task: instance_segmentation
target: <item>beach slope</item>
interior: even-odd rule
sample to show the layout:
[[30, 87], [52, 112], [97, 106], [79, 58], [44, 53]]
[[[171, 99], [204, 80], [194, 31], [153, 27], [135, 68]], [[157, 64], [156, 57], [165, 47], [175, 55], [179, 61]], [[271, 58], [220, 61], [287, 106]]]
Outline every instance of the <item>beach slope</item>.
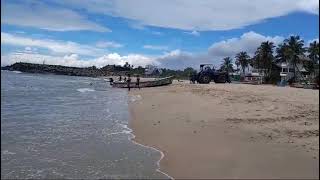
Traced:
[[163, 152], [165, 156], [160, 163], [160, 170], [175, 178], [190, 178], [194, 179], [205, 178], [319, 178], [319, 167], [318, 163], [319, 155], [319, 91], [313, 90], [273, 87], [275, 86], [261, 86], [238, 84], [224, 84], [192, 85], [187, 83], [175, 82], [173, 85], [155, 88], [147, 88], [139, 90], [134, 89], [129, 94], [131, 98], [130, 105], [131, 120], [130, 125], [135, 135], [135, 142], [154, 147]]

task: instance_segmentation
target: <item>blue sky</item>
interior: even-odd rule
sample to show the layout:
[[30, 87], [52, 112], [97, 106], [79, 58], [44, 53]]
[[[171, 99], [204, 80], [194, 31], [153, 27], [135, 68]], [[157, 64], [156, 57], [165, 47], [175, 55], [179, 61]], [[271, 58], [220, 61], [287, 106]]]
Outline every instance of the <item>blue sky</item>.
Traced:
[[268, 1], [256, 0], [249, 1], [243, 0], [226, 0], [222, 1], [206, 0], [199, 1], [183, 0], [138, 0], [134, 1], [122, 0], [94, 0], [90, 1], [80, 0], [68, 0], [64, 1], [54, 0], [47, 1], [28, 0], [24, 1], [13, 0], [9, 1], [1, 1], [1, 65], [7, 65], [19, 61], [24, 61], [40, 63], [45, 59], [47, 63], [74, 66], [88, 66], [95, 65], [99, 67], [109, 64], [123, 64], [127, 61], [135, 66], [151, 64], [163, 67], [182, 69], [189, 66], [196, 67], [201, 63], [210, 63], [219, 64], [224, 56], [233, 56], [240, 51], [246, 51], [250, 54], [254, 53], [255, 49], [262, 41], [269, 40], [277, 44], [281, 43], [283, 39], [291, 35], [300, 35], [307, 42], [314, 40], [319, 38], [319, 2], [314, 0], [272, 0]]

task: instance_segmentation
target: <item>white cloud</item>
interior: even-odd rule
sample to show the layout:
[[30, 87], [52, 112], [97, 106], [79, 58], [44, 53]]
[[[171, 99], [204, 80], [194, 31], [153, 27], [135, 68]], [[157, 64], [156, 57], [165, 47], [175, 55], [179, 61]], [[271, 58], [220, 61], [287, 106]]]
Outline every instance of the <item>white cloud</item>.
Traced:
[[300, 0], [298, 3], [298, 7], [302, 10], [315, 14], [319, 14], [319, 1], [317, 0]]
[[284, 38], [279, 36], [272, 37], [268, 36], [264, 36], [260, 34], [250, 31], [251, 32], [244, 33], [241, 37], [237, 38], [233, 38], [215, 43], [210, 46], [208, 50], [209, 54], [219, 57], [233, 56], [237, 53], [241, 51], [246, 51], [249, 55], [253, 55], [259, 45], [264, 41], [271, 41], [275, 43], [275, 45], [283, 41]]
[[194, 30], [195, 31], [187, 32], [184, 33], [195, 36], [200, 36], [200, 33], [199, 32]]
[[144, 49], [159, 50], [166, 50], [169, 48], [167, 46], [163, 46], [151, 45], [144, 45], [143, 47]]
[[130, 54], [126, 56], [120, 56], [120, 55], [116, 53], [112, 53], [112, 54], [105, 55], [95, 60], [97, 64], [109, 64], [124, 65], [126, 61], [127, 62], [135, 66], [143, 66], [143, 67], [149, 64], [159, 65], [159, 62], [154, 58], [143, 55], [137, 54]]
[[89, 20], [83, 16], [79, 14], [74, 11], [68, 9], [57, 7], [49, 6], [39, 1], [22, 1], [18, 3], [14, 3], [9, 1], [1, 1], [1, 23], [20, 26], [28, 26], [43, 29], [55, 31], [64, 31], [87, 30], [103, 32], [110, 31], [109, 29]]
[[32, 48], [30, 47], [25, 47], [25, 50], [28, 51], [32, 51]]
[[55, 56], [43, 55], [36, 53], [28, 53], [24, 52], [18, 53], [13, 53], [2, 56], [2, 65], [12, 64], [12, 63], [21, 61], [37, 63], [41, 63], [45, 59], [47, 64], [57, 64], [71, 66], [76, 66], [83, 67], [96, 65], [94, 66], [101, 67], [110, 64], [123, 65], [126, 61], [136, 66], [144, 66], [148, 64], [153, 64], [162, 67], [174, 69], [183, 69], [187, 67], [193, 67], [197, 69], [201, 63], [212, 63], [218, 67], [224, 57], [229, 56], [233, 58], [238, 52], [245, 51], [252, 56], [262, 41], [271, 41], [275, 43], [275, 45], [281, 43], [284, 38], [279, 36], [266, 36], [253, 32], [247, 32], [241, 36], [214, 43], [209, 47], [207, 51], [199, 53], [192, 53], [179, 50], [179, 49], [164, 53], [163, 55], [152, 57], [139, 54], [131, 54], [124, 56], [122, 56], [116, 53], [111, 53], [103, 55], [87, 60], [82, 60], [79, 53], [72, 53], [62, 56]]
[[119, 48], [124, 46], [122, 44], [110, 41], [100, 41], [96, 43], [96, 47], [101, 48]]
[[1, 32], [1, 44], [7, 45], [20, 46], [28, 46], [33, 47], [44, 48], [49, 50], [54, 53], [63, 54], [67, 54], [74, 53], [82, 55], [93, 56], [98, 56], [103, 54], [107, 51], [106, 50], [86, 45], [84, 45], [69, 41], [60, 41], [48, 39], [38, 39], [19, 36], [7, 33]]
[[83, 8], [88, 10], [89, 12], [102, 13], [113, 16], [127, 18], [139, 22], [140, 26], [147, 25], [169, 28], [174, 28], [188, 30], [196, 30], [200, 31], [207, 30], [228, 30], [238, 28], [257, 23], [266, 19], [286, 15], [292, 12], [301, 11], [309, 13], [318, 14], [319, 6], [319, 0], [243, 0], [227, 0], [223, 1], [209, 0], [194, 1], [196, 0], [163, 0], [159, 1], [141, 0], [111, 0], [107, 1], [103, 0], [96, 0], [93, 2], [85, 0], [70, 0], [62, 1], [56, 0], [56, 2], [81, 9]]
[[37, 52], [37, 48], [33, 48], [28, 46], [26, 47], [25, 47], [23, 51], [20, 52], [29, 53], [36, 53]]
[[316, 39], [310, 40], [305, 44], [305, 46], [309, 46], [309, 44], [314, 42], [315, 41], [319, 43], [319, 38], [314, 38]]
[[200, 63], [213, 63], [208, 54], [206, 53], [193, 54], [188, 52], [180, 51], [182, 50], [177, 49], [164, 54], [156, 59], [160, 64], [160, 66], [164, 68], [177, 69], [183, 69], [187, 67], [191, 67], [198, 68]]
[[59, 65], [69, 66], [76, 67], [84, 67], [95, 66], [99, 68], [109, 64], [111, 65], [115, 64], [116, 65], [124, 65], [126, 61], [135, 66], [143, 66], [150, 64], [159, 65], [159, 63], [156, 59], [142, 55], [136, 54], [130, 54], [126, 56], [121, 56], [116, 53], [107, 54], [97, 58], [85, 60], [80, 58], [79, 54], [73, 54], [62, 56], [54, 56], [35, 53], [20, 52], [16, 53], [12, 53], [5, 55], [1, 55], [1, 66], [11, 65], [16, 62], [25, 62], [42, 64], [44, 60], [46, 64]]
[[213, 64], [218, 67], [220, 65], [223, 58], [229, 56], [232, 58], [241, 51], [245, 51], [252, 56], [256, 50], [259, 45], [264, 41], [272, 41], [276, 45], [282, 42], [284, 38], [279, 36], [269, 37], [271, 36], [264, 36], [260, 34], [251, 31], [251, 32], [244, 33], [241, 37], [237, 38], [233, 38], [226, 40], [214, 43], [208, 48], [207, 52], [199, 53], [192, 53], [184, 52], [180, 50], [175, 50], [165, 54], [157, 59], [162, 67], [168, 67], [174, 69], [182, 69], [188, 67], [193, 67], [198, 69], [200, 64], [205, 63], [209, 63]]

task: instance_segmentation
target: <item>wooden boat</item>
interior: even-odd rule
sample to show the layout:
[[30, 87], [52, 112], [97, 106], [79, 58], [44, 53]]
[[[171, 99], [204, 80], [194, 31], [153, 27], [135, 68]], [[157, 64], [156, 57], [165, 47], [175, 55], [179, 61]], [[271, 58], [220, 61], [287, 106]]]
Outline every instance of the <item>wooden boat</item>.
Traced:
[[303, 88], [303, 84], [299, 83], [293, 83], [289, 86], [291, 87], [298, 88]]
[[290, 86], [293, 87], [297, 88], [312, 89], [317, 89], [318, 88], [316, 84], [314, 83], [294, 83]]
[[[149, 81], [140, 81], [140, 88], [147, 87], [151, 87], [162, 86], [172, 84], [173, 78], [175, 77], [171, 76], [170, 77], [160, 78], [155, 80]], [[113, 82], [112, 86], [118, 88], [128, 88], [128, 86], [127, 82], [123, 82], [115, 81], [117, 82]], [[136, 82], [131, 82], [130, 84], [130, 88], [138, 88], [138, 85], [137, 87]]]
[[304, 84], [303, 87], [305, 89], [317, 89], [317, 85], [314, 83], [307, 83], [309, 84]]

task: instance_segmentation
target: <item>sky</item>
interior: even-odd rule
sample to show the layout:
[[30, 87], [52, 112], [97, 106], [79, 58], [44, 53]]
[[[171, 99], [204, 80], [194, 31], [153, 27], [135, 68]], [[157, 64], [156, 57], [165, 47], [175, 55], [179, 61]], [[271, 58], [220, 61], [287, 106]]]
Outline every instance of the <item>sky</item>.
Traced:
[[200, 63], [211, 63], [218, 67], [223, 58], [229, 56], [233, 58], [239, 51], [247, 51], [251, 56], [262, 41], [272, 41], [276, 46], [291, 35], [298, 35], [304, 39], [306, 45], [315, 40], [319, 41], [319, 0], [313, 0], [169, 0], [40, 0], [1, 0], [1, 66], [9, 65], [18, 62], [42, 63], [82, 67], [95, 66], [100, 68], [108, 64], [123, 65], [126, 61], [135, 66], [145, 66], [150, 64], [160, 67], [174, 69], [183, 69], [187, 67], [199, 68]]

